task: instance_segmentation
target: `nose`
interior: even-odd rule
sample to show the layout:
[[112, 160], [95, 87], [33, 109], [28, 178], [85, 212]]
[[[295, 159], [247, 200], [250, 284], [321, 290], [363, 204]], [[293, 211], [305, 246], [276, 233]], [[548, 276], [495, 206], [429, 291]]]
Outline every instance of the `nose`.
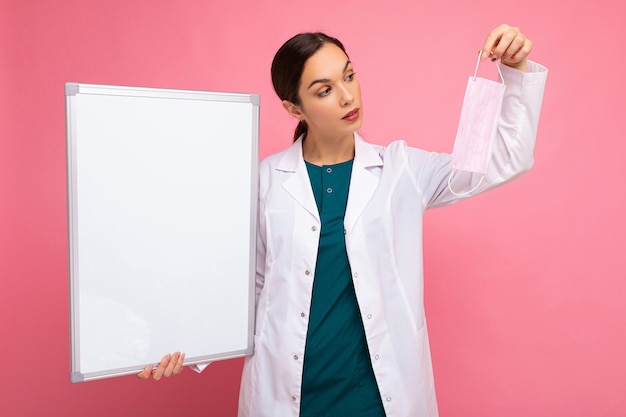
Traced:
[[341, 90], [340, 103], [342, 107], [344, 107], [350, 105], [354, 100], [354, 95], [347, 86], [343, 85]]

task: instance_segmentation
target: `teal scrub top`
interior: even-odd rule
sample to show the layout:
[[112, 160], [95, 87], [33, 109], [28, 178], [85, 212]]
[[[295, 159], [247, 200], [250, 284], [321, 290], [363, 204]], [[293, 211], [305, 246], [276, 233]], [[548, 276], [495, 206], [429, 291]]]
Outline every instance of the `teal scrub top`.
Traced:
[[354, 289], [345, 245], [344, 220], [353, 160], [333, 165], [317, 166], [306, 162], [307, 169], [321, 220], [321, 229], [306, 343], [302, 384], [300, 417], [384, 417], [385, 413], [373, 372], [359, 308]]

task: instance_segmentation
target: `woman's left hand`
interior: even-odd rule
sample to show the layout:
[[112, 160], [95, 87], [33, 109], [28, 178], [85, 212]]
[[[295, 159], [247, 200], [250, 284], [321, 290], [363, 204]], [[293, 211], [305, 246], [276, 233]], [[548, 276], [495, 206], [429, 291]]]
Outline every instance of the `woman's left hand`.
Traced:
[[489, 33], [481, 50], [481, 62], [489, 58], [494, 61], [498, 59], [504, 64], [522, 71], [527, 71], [527, 58], [532, 48], [532, 42], [516, 27], [512, 27], [503, 23]]

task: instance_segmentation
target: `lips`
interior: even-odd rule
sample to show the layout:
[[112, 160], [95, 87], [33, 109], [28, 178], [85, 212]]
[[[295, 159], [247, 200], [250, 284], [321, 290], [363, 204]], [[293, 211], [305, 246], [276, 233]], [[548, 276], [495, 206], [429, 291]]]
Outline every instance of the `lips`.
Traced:
[[359, 115], [359, 108], [355, 108], [346, 114], [342, 119], [344, 120], [353, 121], [357, 119]]

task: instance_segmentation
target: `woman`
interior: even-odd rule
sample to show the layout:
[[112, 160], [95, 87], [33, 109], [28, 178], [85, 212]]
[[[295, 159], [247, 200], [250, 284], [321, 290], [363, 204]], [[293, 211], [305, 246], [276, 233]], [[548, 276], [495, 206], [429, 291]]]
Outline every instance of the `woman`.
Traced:
[[[451, 156], [408, 147], [404, 142], [394, 142], [385, 147], [368, 144], [356, 133], [361, 126], [363, 114], [359, 81], [342, 43], [319, 32], [295, 35], [278, 50], [272, 65], [272, 83], [286, 111], [299, 121], [293, 146], [267, 158], [260, 164], [259, 223], [257, 250], [257, 308], [254, 356], [246, 358], [241, 385], [239, 416], [293, 416], [436, 417], [437, 409], [423, 302], [422, 219], [425, 209], [450, 204], [460, 199], [447, 186], [452, 171]], [[516, 177], [530, 168], [547, 70], [527, 60], [532, 44], [517, 28], [501, 25], [489, 34], [482, 48], [481, 59], [501, 59], [506, 92], [489, 170], [480, 183], [470, 172], [455, 172], [454, 189], [475, 189], [467, 195], [476, 195]], [[180, 373], [185, 355], [167, 355], [154, 371], [150, 365], [139, 376], [145, 378], [152, 374], [155, 379]]]

